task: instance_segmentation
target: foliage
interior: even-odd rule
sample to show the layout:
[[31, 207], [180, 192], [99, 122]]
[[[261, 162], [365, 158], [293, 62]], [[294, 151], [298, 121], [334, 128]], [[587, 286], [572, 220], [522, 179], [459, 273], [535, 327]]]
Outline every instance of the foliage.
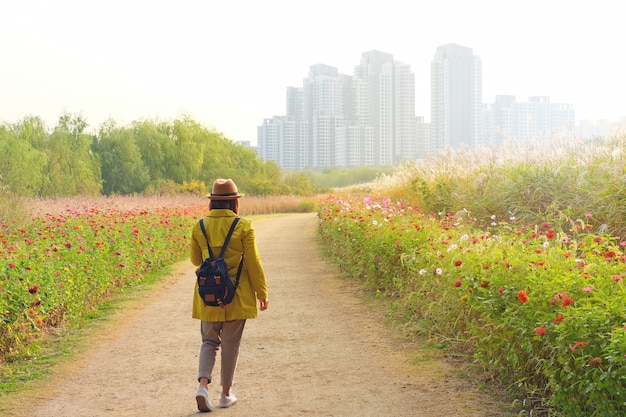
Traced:
[[626, 242], [594, 231], [594, 216], [590, 212], [561, 229], [548, 221], [535, 225], [527, 224], [512, 216], [501, 218], [491, 215], [483, 229], [468, 218], [441, 214], [427, 214], [414, 206], [384, 198], [349, 199], [331, 197], [320, 206], [320, 232], [329, 256], [333, 258], [347, 275], [360, 278], [365, 286], [391, 302], [404, 317], [407, 327], [430, 336], [436, 343], [474, 352], [476, 360], [496, 378], [530, 394], [541, 396], [557, 415], [616, 416], [626, 413], [626, 314], [623, 309], [626, 299], [626, 257], [624, 253]]
[[525, 144], [505, 144], [498, 148], [451, 150], [419, 164], [405, 164], [397, 168], [393, 175], [383, 176], [373, 183], [368, 185], [366, 191], [385, 190], [385, 195], [408, 203], [417, 204], [428, 212], [454, 214], [462, 210], [468, 212], [470, 216], [483, 222], [482, 226], [488, 225], [487, 219], [494, 215], [503, 218], [512, 215], [529, 223], [537, 223], [547, 216], [558, 217], [562, 222], [561, 227], [567, 227], [570, 218], [582, 218], [585, 212], [594, 212], [594, 226], [604, 225], [613, 234], [626, 239], [626, 134], [584, 142], [555, 142], [549, 145]]
[[29, 227], [16, 229], [5, 223], [0, 223], [0, 257], [3, 261], [0, 268], [0, 349], [0, 358], [6, 358], [23, 352], [31, 341], [45, 328], [59, 326], [64, 322], [77, 320], [88, 310], [93, 308], [115, 288], [139, 285], [144, 275], [180, 259], [187, 254], [189, 224], [204, 211], [206, 207], [172, 208], [165, 207], [150, 211], [142, 209], [119, 211], [103, 209], [94, 206], [80, 211], [69, 209], [63, 214], [47, 214], [33, 220]]
[[320, 187], [329, 188], [335, 188], [351, 186], [358, 184], [368, 183], [373, 181], [383, 174], [391, 174], [394, 168], [390, 166], [376, 167], [362, 166], [363, 167], [342, 168], [334, 167], [311, 171], [307, 171], [306, 174], [314, 183]]
[[216, 178], [232, 178], [243, 192], [249, 195], [274, 195], [283, 194], [312, 195], [318, 191], [308, 177], [294, 173], [283, 173], [277, 164], [260, 160], [253, 149], [235, 143], [217, 132], [207, 129], [187, 116], [170, 122], [151, 120], [136, 121], [127, 126], [118, 126], [114, 120], [105, 121], [94, 135], [86, 134], [88, 122], [80, 116], [66, 113], [61, 115], [57, 124], [50, 133], [40, 118], [28, 117], [17, 123], [0, 125], [0, 174], [4, 179], [4, 184], [17, 196], [53, 197], [103, 194], [107, 195], [160, 194], [202, 191], [204, 187], [189, 187], [190, 184], [212, 184]]

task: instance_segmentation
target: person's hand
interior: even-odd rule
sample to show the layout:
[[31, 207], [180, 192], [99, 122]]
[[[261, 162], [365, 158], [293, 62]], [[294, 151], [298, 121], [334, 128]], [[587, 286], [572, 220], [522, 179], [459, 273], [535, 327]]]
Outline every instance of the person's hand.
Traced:
[[262, 311], [266, 310], [268, 307], [269, 300], [267, 299], [263, 299], [265, 300], [259, 300], [259, 309]]

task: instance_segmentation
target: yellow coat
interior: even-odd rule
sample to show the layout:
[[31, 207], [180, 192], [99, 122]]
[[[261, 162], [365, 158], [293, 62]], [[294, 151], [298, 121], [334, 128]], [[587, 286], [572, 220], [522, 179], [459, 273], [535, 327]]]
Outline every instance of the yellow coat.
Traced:
[[[255, 232], [251, 222], [245, 218], [241, 218], [234, 231], [224, 256], [232, 279], [235, 280], [241, 253], [244, 252], [244, 263], [239, 283], [233, 301], [224, 307], [217, 307], [205, 306], [198, 293], [197, 280], [194, 288], [194, 294], [192, 312], [192, 317], [203, 321], [216, 322], [255, 318], [257, 317], [257, 300], [267, 299], [268, 295], [265, 275], [256, 243]], [[226, 209], [212, 209], [205, 218], [204, 222], [212, 251], [216, 257], [219, 253], [231, 224], [236, 215], [233, 211]], [[198, 221], [193, 227], [190, 245], [190, 258], [192, 263], [199, 267], [203, 259], [208, 257], [208, 250], [206, 242]]]

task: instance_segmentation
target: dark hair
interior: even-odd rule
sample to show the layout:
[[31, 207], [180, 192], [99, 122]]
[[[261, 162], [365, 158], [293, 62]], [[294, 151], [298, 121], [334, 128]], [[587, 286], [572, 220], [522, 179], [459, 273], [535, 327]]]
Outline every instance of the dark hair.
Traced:
[[228, 209], [236, 213], [238, 213], [239, 207], [239, 202], [238, 198], [233, 200], [212, 200], [211, 199], [209, 208], [212, 209]]

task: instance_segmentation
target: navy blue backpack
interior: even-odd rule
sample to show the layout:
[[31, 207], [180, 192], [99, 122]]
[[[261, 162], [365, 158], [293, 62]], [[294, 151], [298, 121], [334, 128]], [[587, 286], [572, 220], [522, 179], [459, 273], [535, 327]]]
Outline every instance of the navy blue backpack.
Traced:
[[210, 245], [208, 239], [203, 219], [200, 219], [200, 226], [207, 243], [209, 253], [209, 257], [203, 260], [197, 274], [198, 291], [205, 305], [210, 306], [218, 306], [223, 307], [232, 302], [238, 285], [243, 265], [243, 252], [242, 254], [235, 280], [233, 283], [228, 270], [228, 266], [223, 257], [235, 227], [240, 218], [237, 216], [232, 223], [218, 257], [215, 257]]

